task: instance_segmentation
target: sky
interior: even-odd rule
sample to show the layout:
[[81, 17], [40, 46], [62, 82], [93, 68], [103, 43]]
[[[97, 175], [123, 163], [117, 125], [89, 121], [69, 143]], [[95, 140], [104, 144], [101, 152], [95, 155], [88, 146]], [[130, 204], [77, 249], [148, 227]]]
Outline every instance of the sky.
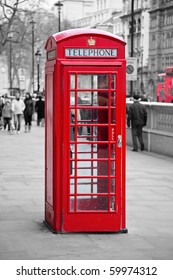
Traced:
[[114, 0], [117, 4], [118, 9], [119, 8], [122, 8], [122, 4], [123, 0]]
[[[122, 4], [123, 0], [114, 0], [116, 3], [117, 4], [117, 8], [122, 8]], [[49, 3], [50, 6], [50, 2], [51, 3], [53, 7], [54, 3], [58, 2], [56, 1], [58, 0], [46, 0], [44, 1]], [[97, 0], [95, 0], [95, 1], [96, 1]], [[129, 1], [130, 1], [131, 0], [129, 0]]]

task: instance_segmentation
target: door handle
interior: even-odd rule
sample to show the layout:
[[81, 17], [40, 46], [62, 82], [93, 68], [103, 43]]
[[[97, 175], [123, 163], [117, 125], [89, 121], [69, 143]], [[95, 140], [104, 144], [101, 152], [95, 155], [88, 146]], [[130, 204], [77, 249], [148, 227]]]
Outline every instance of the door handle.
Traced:
[[122, 136], [120, 135], [118, 135], [117, 144], [117, 145], [120, 149], [122, 146]]

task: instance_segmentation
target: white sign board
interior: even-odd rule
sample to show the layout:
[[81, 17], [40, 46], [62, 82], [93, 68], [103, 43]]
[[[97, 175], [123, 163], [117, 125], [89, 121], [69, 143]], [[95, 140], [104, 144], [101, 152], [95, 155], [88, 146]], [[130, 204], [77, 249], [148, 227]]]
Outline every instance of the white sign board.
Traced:
[[68, 57], [117, 57], [117, 49], [101, 49], [83, 48], [66, 48], [65, 51], [65, 56]]
[[129, 81], [136, 81], [137, 79], [137, 58], [133, 57], [129, 58], [127, 58], [126, 61], [126, 80]]

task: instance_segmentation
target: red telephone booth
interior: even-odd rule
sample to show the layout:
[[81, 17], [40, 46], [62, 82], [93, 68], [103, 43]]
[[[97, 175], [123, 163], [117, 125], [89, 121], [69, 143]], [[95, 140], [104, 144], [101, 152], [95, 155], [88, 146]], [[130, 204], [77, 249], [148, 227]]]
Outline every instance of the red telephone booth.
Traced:
[[125, 86], [126, 82], [125, 77], [126, 70], [125, 55], [125, 42], [110, 33], [94, 29], [74, 29], [58, 33], [49, 37], [46, 44], [47, 57], [45, 71], [46, 112], [45, 137], [45, 223], [55, 232], [127, 232], [125, 218], [125, 110], [126, 106], [125, 102], [126, 92]]

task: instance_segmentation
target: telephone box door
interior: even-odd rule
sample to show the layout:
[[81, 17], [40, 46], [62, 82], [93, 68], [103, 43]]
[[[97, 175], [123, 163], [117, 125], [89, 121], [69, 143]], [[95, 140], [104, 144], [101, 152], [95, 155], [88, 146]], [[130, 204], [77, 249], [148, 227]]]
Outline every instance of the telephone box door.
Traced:
[[118, 231], [124, 228], [123, 222], [124, 218], [123, 205], [123, 181], [123, 171], [122, 141], [124, 141], [122, 133], [122, 105], [121, 103], [124, 98], [121, 94], [121, 75], [122, 71], [121, 67], [103, 66], [64, 66], [64, 80], [63, 85], [65, 94], [63, 94], [63, 126], [64, 130], [63, 139], [63, 175], [62, 222], [62, 231], [66, 232], [93, 231]]

